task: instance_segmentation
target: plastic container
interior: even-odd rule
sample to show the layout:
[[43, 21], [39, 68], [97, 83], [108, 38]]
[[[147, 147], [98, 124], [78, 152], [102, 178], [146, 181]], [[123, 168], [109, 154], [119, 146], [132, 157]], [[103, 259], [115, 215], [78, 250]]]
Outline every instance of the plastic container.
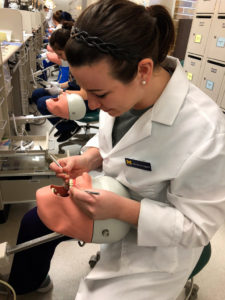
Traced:
[[6, 41], [10, 42], [11, 41], [12, 31], [10, 30], [4, 30], [0, 29], [0, 36], [2, 33], [3, 37], [5, 33], [6, 37]]

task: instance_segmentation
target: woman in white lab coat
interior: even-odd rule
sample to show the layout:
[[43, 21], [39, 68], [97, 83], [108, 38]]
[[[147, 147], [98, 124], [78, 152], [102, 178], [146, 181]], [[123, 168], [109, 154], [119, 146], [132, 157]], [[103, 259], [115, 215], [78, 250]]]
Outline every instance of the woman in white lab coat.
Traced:
[[48, 5], [49, 6], [44, 5], [44, 10], [46, 13], [45, 19], [47, 23], [49, 28], [53, 27], [54, 25], [52, 17], [53, 17], [53, 12], [52, 8]]
[[[101, 109], [99, 133], [84, 146], [82, 155], [60, 159], [61, 169], [54, 162], [50, 166], [61, 178], [76, 177], [86, 172], [102, 167], [105, 174], [115, 178], [129, 189], [130, 199], [105, 190], [97, 190], [100, 195], [90, 195], [74, 187], [69, 190], [74, 203], [86, 214], [95, 220], [113, 218], [128, 222], [131, 226], [131, 230], [123, 240], [115, 243], [101, 246], [101, 257], [95, 268], [82, 280], [75, 300], [114, 300], [119, 298], [123, 300], [175, 300], [181, 291], [198, 260], [204, 247], [223, 223], [225, 218], [225, 120], [220, 108], [206, 95], [188, 81], [178, 60], [166, 56], [174, 40], [174, 32], [172, 20], [166, 10], [160, 6], [153, 6], [147, 9], [128, 0], [103, 0], [90, 5], [78, 18], [73, 35], [66, 45], [66, 55], [73, 75], [81, 87], [87, 91], [89, 109]], [[27, 250], [26, 254], [15, 254], [10, 283], [23, 293], [38, 287], [49, 269], [50, 261], [56, 247], [50, 253], [49, 244], [45, 248], [41, 245], [39, 249]], [[46, 229], [40, 221], [37, 213], [34, 209], [31, 214], [22, 220], [19, 234], [28, 239], [33, 237], [34, 227], [39, 236], [46, 234]], [[31, 289], [27, 282], [29, 273], [35, 280]], [[36, 276], [38, 267], [40, 275]]]
[[91, 109], [101, 108], [99, 133], [84, 146], [82, 155], [59, 160], [63, 170], [54, 163], [50, 166], [61, 177], [76, 177], [81, 173], [102, 166], [105, 174], [115, 178], [129, 189], [130, 199], [125, 198], [104, 190], [98, 190], [99, 195], [90, 195], [75, 188], [71, 188], [71, 196], [76, 204], [88, 215], [94, 219], [116, 218], [132, 224], [132, 228], [124, 240], [113, 244], [102, 245], [100, 261], [81, 283], [75, 300], [124, 299], [176, 300], [197, 262], [204, 247], [223, 223], [225, 218], [225, 123], [224, 116], [220, 109], [209, 97], [188, 81], [178, 59], [166, 56], [175, 39], [172, 21], [168, 13], [160, 5], [146, 8], [125, 0], [107, 0], [97, 2], [86, 9], [77, 20], [73, 35], [66, 45], [66, 55], [73, 75], [80, 86], [86, 90], [88, 97], [88, 104]]

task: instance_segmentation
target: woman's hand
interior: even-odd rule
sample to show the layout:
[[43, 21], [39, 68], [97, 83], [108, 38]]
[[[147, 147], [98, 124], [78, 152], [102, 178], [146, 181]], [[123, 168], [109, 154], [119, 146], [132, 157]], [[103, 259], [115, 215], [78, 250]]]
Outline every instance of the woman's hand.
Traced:
[[[140, 203], [138, 202], [106, 190], [92, 189], [91, 175], [85, 173], [81, 176], [77, 177], [75, 186], [70, 189], [69, 193], [71, 198], [78, 207], [87, 215], [92, 219], [97, 220], [114, 218], [115, 219], [119, 219], [123, 221], [131, 224], [137, 226], [138, 222], [139, 215], [140, 209]], [[85, 191], [86, 190], [99, 193], [100, 194], [91, 194]]]
[[74, 156], [63, 158], [58, 160], [58, 162], [61, 166], [60, 168], [55, 162], [51, 163], [49, 167], [55, 172], [56, 172], [56, 176], [57, 176], [66, 180], [70, 178], [75, 178], [81, 175], [85, 172], [88, 172], [92, 170], [96, 169], [101, 166], [102, 162], [102, 159], [98, 148], [90, 148], [85, 152], [81, 155]]
[[92, 219], [97, 220], [107, 219], [114, 218], [118, 219], [118, 205], [121, 200], [122, 197], [112, 192], [104, 190], [91, 189], [87, 189], [97, 193], [98, 191], [99, 195], [91, 194], [88, 193], [81, 189], [76, 187], [72, 187], [71, 189], [70, 187], [70, 196], [76, 205], [87, 215]]
[[[75, 186], [70, 189], [70, 196], [76, 205], [87, 215], [93, 219], [106, 219], [116, 217], [116, 206], [113, 200], [113, 196], [119, 196], [115, 194], [104, 190], [92, 190], [92, 178], [88, 173], [84, 172], [82, 175], [77, 177], [75, 181]], [[87, 193], [85, 190], [91, 191], [99, 193], [99, 195], [91, 194]]]
[[58, 160], [58, 162], [61, 166], [62, 167], [57, 166], [57, 164], [55, 162], [51, 163], [49, 167], [55, 172], [56, 172], [56, 176], [62, 178], [66, 180], [70, 178], [75, 178], [78, 176], [82, 175], [83, 172], [88, 172], [89, 170], [88, 166], [88, 162], [85, 157], [84, 157], [81, 155], [76, 155], [78, 156], [74, 156], [63, 158]]

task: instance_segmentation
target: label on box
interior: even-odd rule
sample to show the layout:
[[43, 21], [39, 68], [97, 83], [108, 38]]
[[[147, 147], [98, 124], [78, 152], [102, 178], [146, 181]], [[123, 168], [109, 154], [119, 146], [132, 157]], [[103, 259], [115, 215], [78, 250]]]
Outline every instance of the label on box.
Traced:
[[188, 71], [187, 76], [188, 80], [192, 81], [193, 78], [193, 74], [189, 72]]
[[217, 41], [217, 42], [216, 46], [222, 48], [224, 48], [225, 46], [225, 38], [223, 37], [219, 37]]
[[195, 43], [201, 43], [202, 35], [198, 34], [195, 36]]
[[207, 80], [206, 83], [206, 88], [210, 90], [213, 90], [214, 84], [215, 83], [209, 80]]

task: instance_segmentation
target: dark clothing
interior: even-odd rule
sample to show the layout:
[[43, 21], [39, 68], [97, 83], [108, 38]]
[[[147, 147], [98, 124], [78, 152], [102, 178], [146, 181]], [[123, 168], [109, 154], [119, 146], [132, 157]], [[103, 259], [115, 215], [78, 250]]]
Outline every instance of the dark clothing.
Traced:
[[[48, 90], [47, 92], [44, 88], [41, 88], [34, 90], [32, 94], [32, 102], [34, 102], [37, 106], [39, 112], [43, 115], [51, 115], [51, 112], [48, 111], [46, 104], [46, 100], [51, 98], [55, 98], [59, 95], [49, 95]], [[73, 132], [77, 126], [78, 126], [76, 122], [72, 120], [66, 120], [64, 121], [59, 123], [56, 127], [57, 130], [62, 134], [66, 132]], [[54, 125], [62, 119], [60, 117], [56, 117], [54, 118], [50, 118], [48, 119], [51, 124]]]
[[[23, 294], [31, 292], [39, 288], [41, 284], [46, 277], [49, 271], [50, 267], [50, 263], [56, 247], [60, 242], [72, 239], [68, 237], [63, 237], [53, 241], [45, 243], [40, 245], [18, 253], [14, 255], [11, 271], [9, 278], [9, 282], [13, 287], [17, 294]], [[52, 233], [41, 221], [38, 216], [37, 211], [37, 206], [25, 214], [21, 222], [18, 237], [17, 244], [43, 236], [47, 234]]]
[[68, 86], [67, 90], [78, 90], [79, 92], [80, 89], [79, 84], [78, 86], [76, 82], [74, 79], [68, 82]]

